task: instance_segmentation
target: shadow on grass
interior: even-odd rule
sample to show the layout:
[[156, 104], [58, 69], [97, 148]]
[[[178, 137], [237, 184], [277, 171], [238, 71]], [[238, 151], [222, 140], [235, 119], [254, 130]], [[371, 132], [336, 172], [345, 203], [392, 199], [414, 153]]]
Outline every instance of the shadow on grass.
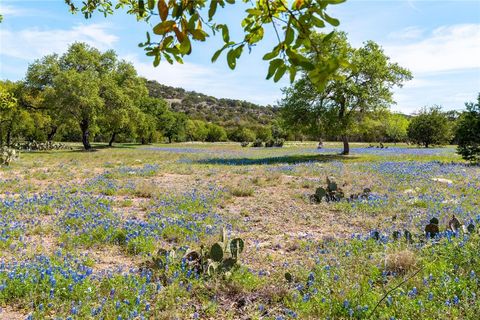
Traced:
[[132, 143], [124, 144], [120, 143], [112, 145], [114, 146], [110, 146], [107, 144], [98, 144], [94, 143], [96, 144], [92, 144], [92, 148], [88, 150], [86, 150], [81, 146], [76, 147], [69, 150], [65, 150], [65, 152], [80, 152], [84, 153], [100, 151], [100, 150], [117, 149], [134, 149], [143, 144], [136, 144]]
[[257, 158], [213, 158], [203, 159], [196, 161], [196, 163], [203, 164], [207, 164], [230, 165], [234, 166], [251, 165], [260, 165], [283, 164], [296, 164], [312, 162], [320, 162], [345, 161], [349, 161], [357, 159], [359, 157], [351, 156], [347, 156], [336, 154], [317, 154], [315, 155], [293, 155], [277, 157]]

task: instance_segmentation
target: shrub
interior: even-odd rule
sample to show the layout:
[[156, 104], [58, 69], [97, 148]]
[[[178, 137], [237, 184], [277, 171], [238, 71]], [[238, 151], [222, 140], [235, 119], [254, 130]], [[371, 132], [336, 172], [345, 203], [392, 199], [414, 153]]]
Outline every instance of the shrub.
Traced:
[[214, 124], [209, 124], [207, 125], [208, 131], [206, 140], [209, 142], [227, 141], [227, 134], [224, 128], [218, 125]]
[[270, 139], [265, 142], [265, 147], [273, 147], [275, 143], [276, 142], [272, 139]]
[[440, 145], [448, 143], [451, 136], [449, 124], [447, 116], [442, 112], [440, 107], [432, 107], [427, 110], [426, 108], [422, 109], [418, 115], [412, 119], [408, 127], [408, 136], [411, 141], [417, 144], [425, 146], [427, 148], [432, 145]]
[[276, 139], [274, 143], [274, 147], [283, 147], [285, 140], [281, 138], [280, 139]]
[[252, 147], [263, 147], [264, 144], [262, 140], [258, 139], [254, 141], [252, 145]]
[[241, 142], [251, 142], [255, 141], [256, 137], [256, 133], [251, 130], [247, 128], [241, 127], [240, 127], [231, 133], [230, 138], [231, 140]]
[[285, 139], [270, 139], [266, 142], [265, 143], [265, 147], [283, 147]]
[[457, 129], [458, 146], [457, 151], [462, 157], [464, 159], [473, 163], [480, 163], [480, 93], [477, 99], [477, 103], [466, 103], [467, 112], [464, 113], [459, 121]]

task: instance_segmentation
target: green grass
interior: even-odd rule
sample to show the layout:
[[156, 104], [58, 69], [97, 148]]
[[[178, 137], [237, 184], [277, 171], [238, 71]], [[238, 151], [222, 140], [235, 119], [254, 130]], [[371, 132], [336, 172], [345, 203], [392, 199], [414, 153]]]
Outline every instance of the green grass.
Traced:
[[[2, 169], [0, 214], [0, 306], [37, 319], [61, 318], [84, 319], [123, 319], [143, 317], [153, 319], [236, 319], [240, 318], [263, 319], [366, 319], [475, 319], [480, 312], [479, 293], [480, 269], [478, 232], [480, 200], [478, 193], [480, 168], [465, 165], [451, 146], [426, 152], [401, 144], [398, 153], [366, 148], [369, 144], [352, 144], [352, 156], [341, 156], [333, 152], [317, 153], [316, 142], [290, 143], [283, 148], [244, 148], [234, 143], [150, 145], [119, 144], [112, 149], [98, 143], [96, 152], [82, 152], [79, 144], [72, 144], [73, 150], [22, 153], [19, 161]], [[196, 273], [182, 257], [185, 252], [211, 247], [223, 226], [227, 228], [230, 236], [244, 238], [246, 246], [240, 258], [240, 266], [227, 275], [222, 273], [211, 276]], [[372, 188], [372, 198], [357, 201], [311, 204], [308, 197], [333, 174], [347, 196]], [[454, 212], [463, 224], [476, 223], [475, 234], [445, 235], [435, 241], [427, 240], [423, 234], [424, 226], [432, 216], [439, 218], [442, 232]], [[159, 249], [175, 249], [178, 255], [169, 257], [164, 270], [153, 269], [151, 262]], [[414, 243], [392, 239], [393, 232], [408, 230], [414, 235]], [[342, 148], [340, 143], [324, 143], [326, 148]], [[453, 184], [437, 182], [433, 178], [451, 179]], [[294, 277], [290, 283], [284, 276], [287, 272]], [[379, 240], [372, 237], [374, 231], [379, 233]]]

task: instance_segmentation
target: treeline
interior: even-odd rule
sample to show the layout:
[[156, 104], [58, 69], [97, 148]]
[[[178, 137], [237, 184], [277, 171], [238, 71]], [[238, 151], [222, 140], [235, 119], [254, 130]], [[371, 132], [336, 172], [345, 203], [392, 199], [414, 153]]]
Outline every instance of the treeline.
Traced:
[[466, 114], [453, 111], [444, 112], [438, 107], [422, 110], [419, 115], [412, 117], [390, 112], [387, 108], [373, 108], [352, 114], [347, 131], [338, 131], [339, 121], [325, 109], [315, 109], [317, 94], [312, 100], [310, 88], [285, 90], [286, 97], [278, 107], [263, 107], [243, 101], [216, 98], [190, 91], [166, 86], [139, 77], [132, 64], [118, 59], [114, 51], [102, 52], [83, 43], [75, 43], [62, 55], [52, 54], [35, 61], [29, 67], [23, 81], [16, 82], [0, 81], [0, 144], [10, 146], [19, 142], [70, 141], [82, 141], [85, 149], [91, 149], [91, 142], [136, 142], [144, 144], [158, 142], [207, 141], [267, 142], [281, 140], [339, 140], [347, 133], [349, 141], [378, 142], [410, 142], [426, 146], [459, 142], [457, 127]]
[[205, 141], [211, 142], [222, 141], [252, 141], [259, 139], [267, 141], [272, 138], [286, 137], [286, 134], [275, 120], [275, 109], [271, 107], [263, 107], [243, 101], [216, 98], [197, 93], [170, 87], [139, 77], [132, 64], [118, 59], [114, 51], [102, 52], [83, 43], [73, 43], [64, 55], [51, 54], [35, 61], [29, 66], [24, 80], [16, 82], [0, 81], [1, 106], [0, 111], [0, 145], [10, 145], [24, 141], [82, 141], [85, 149], [91, 149], [91, 142], [108, 142], [110, 146], [115, 142], [137, 142], [143, 144], [157, 142]]

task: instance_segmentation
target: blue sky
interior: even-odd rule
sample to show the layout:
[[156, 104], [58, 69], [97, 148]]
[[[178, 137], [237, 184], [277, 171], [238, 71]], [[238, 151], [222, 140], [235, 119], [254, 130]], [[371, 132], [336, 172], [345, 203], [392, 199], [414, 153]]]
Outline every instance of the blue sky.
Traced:
[[[141, 75], [165, 84], [189, 89], [219, 97], [236, 98], [263, 104], [273, 104], [282, 97], [280, 89], [288, 84], [287, 80], [276, 84], [264, 79], [268, 66], [261, 58], [276, 42], [271, 34], [265, 38], [265, 42], [241, 58], [235, 71], [229, 70], [223, 56], [213, 65], [209, 58], [221, 45], [221, 39], [211, 38], [205, 43], [197, 43], [191, 56], [186, 57], [183, 65], [170, 65], [166, 62], [155, 68], [137, 45], [143, 39], [148, 26], [137, 22], [134, 17], [120, 13], [106, 19], [101, 15], [96, 15], [93, 19], [85, 20], [82, 15], [71, 15], [63, 0], [1, 0], [0, 11], [4, 16], [4, 22], [0, 24], [0, 79], [18, 80], [23, 78], [29, 63], [47, 54], [64, 52], [69, 44], [76, 41], [84, 41], [102, 50], [115, 49], [120, 57], [132, 61]], [[391, 109], [411, 114], [423, 106], [441, 105], [446, 109], [462, 109], [465, 101], [474, 101], [480, 89], [480, 0], [463, 1], [415, 0], [377, 0], [372, 1], [350, 0], [343, 4], [331, 7], [328, 12], [342, 21], [339, 29], [348, 32], [350, 41], [357, 47], [367, 40], [373, 40], [380, 44], [392, 60], [411, 70], [415, 78], [402, 88], [394, 90], [396, 103]], [[240, 38], [240, 23], [244, 8], [240, 6], [231, 6], [219, 13], [219, 20], [230, 23], [234, 39]]]

